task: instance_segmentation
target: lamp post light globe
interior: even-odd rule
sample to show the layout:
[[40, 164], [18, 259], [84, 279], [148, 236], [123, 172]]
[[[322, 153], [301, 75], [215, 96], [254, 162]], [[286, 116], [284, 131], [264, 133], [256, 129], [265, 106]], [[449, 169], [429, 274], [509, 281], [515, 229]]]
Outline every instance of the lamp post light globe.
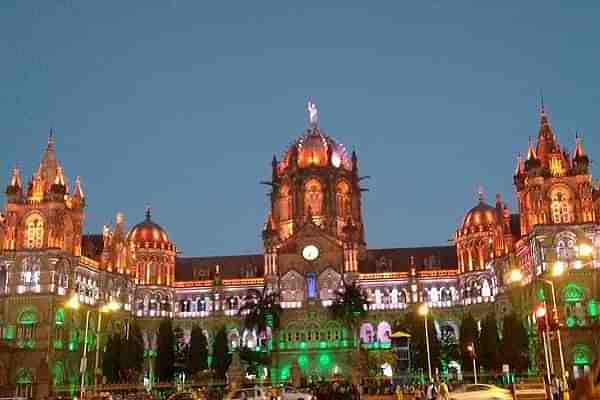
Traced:
[[510, 271], [510, 275], [509, 278], [510, 282], [515, 283], [519, 282], [523, 279], [523, 275], [520, 269], [514, 269]]
[[561, 261], [556, 261], [553, 266], [552, 271], [552, 276], [557, 277], [563, 274], [565, 270], [565, 263]]
[[593, 252], [593, 248], [590, 244], [586, 243], [582, 243], [577, 246], [577, 251], [579, 256], [582, 257], [589, 257], [591, 256]]
[[79, 297], [77, 293], [76, 293], [72, 295], [66, 303], [66, 307], [72, 309], [76, 310], [79, 309], [80, 306]]
[[418, 310], [419, 315], [423, 316], [427, 316], [427, 315], [429, 312], [428, 306], [424, 304], [420, 306]]

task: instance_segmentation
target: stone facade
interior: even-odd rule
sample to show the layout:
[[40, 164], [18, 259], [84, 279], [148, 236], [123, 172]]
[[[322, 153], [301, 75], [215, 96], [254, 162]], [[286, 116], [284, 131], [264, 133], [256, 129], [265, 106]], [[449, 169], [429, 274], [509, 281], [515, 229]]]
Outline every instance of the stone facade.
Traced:
[[[344, 147], [320, 128], [313, 105], [309, 126], [278, 161], [274, 156], [269, 182], [271, 203], [263, 229], [264, 254], [232, 256], [176, 258], [176, 248], [165, 230], [153, 221], [149, 209], [142, 222], [126, 230], [124, 216], [118, 213], [113, 226], [104, 226], [100, 235], [81, 235], [86, 200], [78, 177], [71, 188], [55, 155], [54, 138], [50, 136], [39, 167], [25, 188], [15, 167], [6, 190], [6, 206], [0, 217], [0, 394], [40, 398], [67, 385], [78, 385], [86, 319], [88, 327], [88, 383], [93, 381], [96, 348], [100, 306], [114, 300], [122, 305], [119, 311], [103, 318], [101, 333], [126, 329], [127, 322], [135, 318], [140, 323], [150, 364], [160, 319], [171, 318], [188, 335], [194, 323], [202, 326], [211, 344], [218, 328], [227, 327], [232, 347], [257, 344], [263, 339], [242, 329], [237, 311], [251, 289], [279, 289], [284, 310], [281, 327], [272, 338], [275, 364], [270, 373], [277, 379], [287, 379], [298, 367], [304, 376], [350, 375], [354, 337], [338, 322], [330, 318], [326, 310], [344, 280], [358, 282], [370, 300], [368, 317], [360, 326], [360, 342], [369, 349], [386, 348], [393, 325], [411, 305], [426, 303], [434, 309], [436, 334], [448, 329], [458, 335], [458, 322], [466, 310], [479, 319], [493, 309], [500, 316], [516, 307], [534, 328], [533, 307], [543, 299], [537, 287], [556, 262], [562, 262], [566, 272], [555, 281], [568, 368], [574, 372], [587, 365], [598, 350], [598, 321], [600, 228], [598, 224], [599, 194], [593, 187], [581, 141], [578, 137], [573, 158], [561, 149], [542, 109], [537, 149], [530, 145], [527, 161], [520, 160], [514, 176], [520, 213], [512, 214], [498, 196], [494, 207], [486, 203], [481, 192], [478, 204], [467, 213], [455, 234], [456, 246], [374, 249], [367, 248], [361, 207], [362, 183], [355, 151], [348, 155]], [[515, 266], [524, 271], [523, 286], [514, 290], [506, 279]], [[84, 307], [75, 312], [64, 307], [70, 294], [76, 293]], [[591, 254], [581, 254], [582, 245], [590, 246]]]

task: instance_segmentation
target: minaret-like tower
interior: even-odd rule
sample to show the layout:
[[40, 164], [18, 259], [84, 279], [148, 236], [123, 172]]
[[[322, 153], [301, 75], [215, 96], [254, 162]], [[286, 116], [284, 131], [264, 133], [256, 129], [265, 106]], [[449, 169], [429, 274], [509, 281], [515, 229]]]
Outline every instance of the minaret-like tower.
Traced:
[[304, 132], [287, 150], [280, 161], [274, 156], [271, 163], [272, 169], [271, 180], [264, 183], [273, 187], [270, 196], [270, 208], [263, 232], [265, 251], [265, 274], [277, 274], [277, 249], [307, 225], [314, 225], [321, 232], [334, 240], [345, 249], [344, 272], [358, 272], [358, 248], [364, 245], [364, 230], [361, 212], [361, 190], [357, 156], [354, 151], [350, 156], [344, 146], [325, 133], [319, 126], [317, 106], [310, 101], [308, 105], [309, 123], [308, 127]]
[[12, 172], [10, 182], [6, 189], [6, 233], [2, 246], [6, 250], [59, 249], [72, 256], [81, 256], [81, 232], [84, 215], [85, 201], [80, 179], [76, 178], [74, 190], [70, 193], [68, 184], [62, 167], [56, 157], [54, 147], [54, 138], [51, 130], [47, 145], [38, 168], [30, 180], [25, 194], [21, 182], [20, 170], [15, 167]]
[[133, 265], [129, 266], [130, 274], [135, 277], [135, 282], [140, 285], [154, 285], [169, 286], [174, 282], [175, 272], [175, 263], [176, 249], [174, 244], [170, 241], [166, 231], [152, 220], [151, 215], [150, 208], [147, 208], [144, 221], [138, 224], [131, 229], [127, 236], [127, 241], [130, 254], [128, 258]]
[[462, 223], [455, 233], [455, 239], [459, 270], [464, 273], [486, 269], [487, 264], [495, 258], [508, 254], [513, 249], [514, 241], [510, 229], [510, 216], [508, 208], [497, 193], [495, 207], [484, 202], [483, 189], [479, 189], [479, 203], [466, 213]]
[[581, 139], [577, 133], [575, 150], [572, 156], [561, 147], [552, 128], [542, 102], [540, 113], [540, 124], [535, 149], [530, 138], [528, 146], [527, 157], [524, 163], [519, 159], [514, 177], [520, 215], [521, 235], [527, 235], [534, 226], [540, 224], [561, 224], [590, 223], [596, 220], [592, 199], [592, 178], [589, 172], [589, 160], [584, 151]]

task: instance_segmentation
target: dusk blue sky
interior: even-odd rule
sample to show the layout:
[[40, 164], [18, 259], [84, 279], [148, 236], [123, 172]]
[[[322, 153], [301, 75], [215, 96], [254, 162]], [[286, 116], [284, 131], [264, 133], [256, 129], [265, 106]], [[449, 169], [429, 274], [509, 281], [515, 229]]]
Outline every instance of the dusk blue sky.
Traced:
[[[124, 212], [128, 227], [142, 220], [146, 202], [152, 206], [154, 220], [165, 227], [184, 255], [226, 255], [261, 251], [260, 234], [268, 206], [268, 188], [258, 183], [269, 178], [272, 154], [279, 156], [307, 125], [306, 102], [310, 96], [319, 106], [321, 128], [358, 154], [361, 175], [371, 175], [362, 201], [368, 247], [415, 246], [447, 243], [467, 210], [475, 205], [477, 185], [483, 184], [489, 203], [499, 191], [515, 212], [512, 180], [516, 153], [526, 151], [528, 136], [537, 134], [539, 91], [543, 89], [546, 107], [561, 144], [572, 150], [576, 129], [581, 132], [588, 155], [600, 154], [600, 2], [516, 1], [512, 2], [340, 1], [64, 1], [1, 1], [0, 10], [0, 184], [5, 187], [12, 165], [18, 163], [27, 179], [39, 162], [50, 127], [54, 128], [57, 153], [71, 182], [80, 174], [87, 199], [85, 232], [100, 232], [103, 223], [113, 223], [116, 211]], [[600, 173], [598, 164], [592, 164], [594, 174]]]

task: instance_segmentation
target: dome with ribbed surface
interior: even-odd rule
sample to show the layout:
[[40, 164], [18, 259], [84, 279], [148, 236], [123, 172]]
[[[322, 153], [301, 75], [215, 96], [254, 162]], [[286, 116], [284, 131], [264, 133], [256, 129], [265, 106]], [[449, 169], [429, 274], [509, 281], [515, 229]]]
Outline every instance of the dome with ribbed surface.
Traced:
[[278, 166], [278, 173], [283, 173], [296, 160], [298, 168], [317, 167], [325, 167], [330, 165], [336, 168], [344, 168], [351, 171], [352, 166], [351, 161], [344, 146], [331, 137], [321, 131], [322, 130], [315, 126], [310, 128], [288, 148]]
[[484, 202], [481, 198], [479, 203], [465, 214], [462, 225], [460, 229], [464, 232], [474, 228], [479, 229], [480, 227], [484, 227], [492, 225], [496, 225], [499, 223], [496, 208]]
[[137, 246], [146, 247], [146, 242], [153, 247], [157, 247], [168, 248], [172, 246], [167, 233], [161, 226], [152, 221], [150, 211], [148, 208], [146, 211], [146, 217], [144, 221], [134, 226], [127, 235], [127, 240], [133, 243]]

